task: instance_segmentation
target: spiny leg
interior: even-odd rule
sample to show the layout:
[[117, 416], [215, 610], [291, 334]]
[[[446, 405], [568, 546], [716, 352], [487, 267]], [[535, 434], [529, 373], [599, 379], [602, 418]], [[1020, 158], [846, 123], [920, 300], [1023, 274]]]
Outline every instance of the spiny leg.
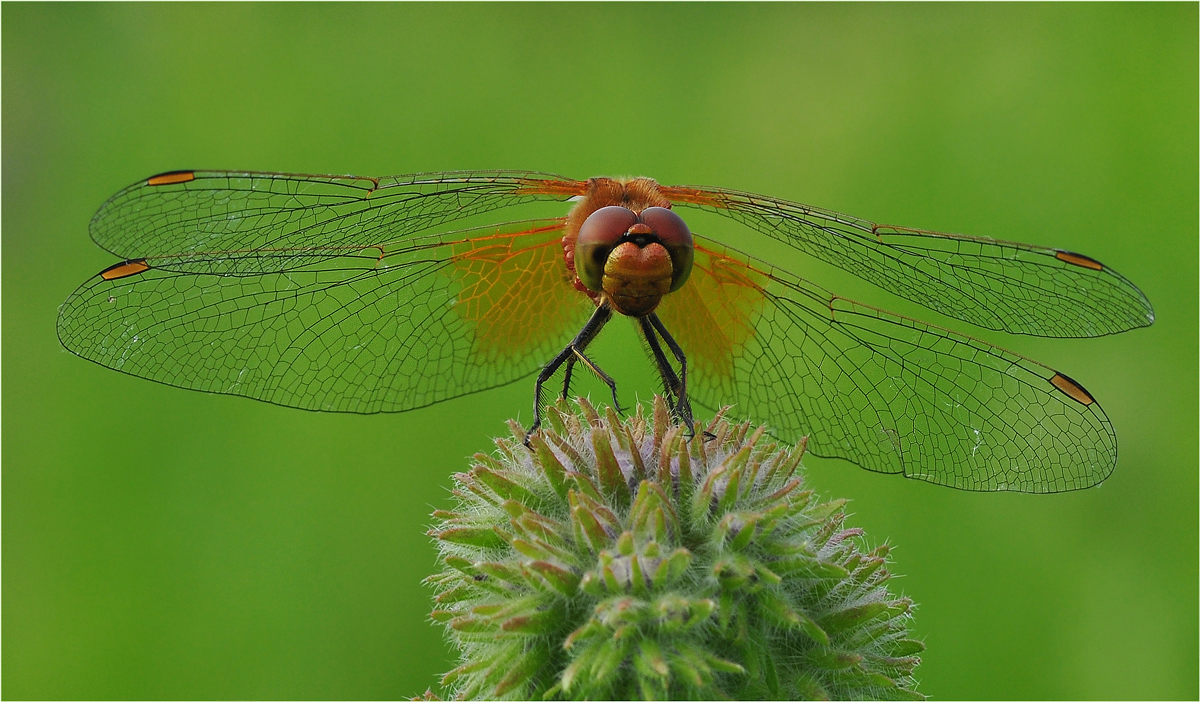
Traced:
[[[542, 421], [541, 411], [543, 396], [543, 386], [564, 363], [568, 363], [568, 373], [575, 362], [581, 358], [592, 368], [599, 373], [599, 369], [580, 352], [592, 341], [612, 316], [612, 310], [607, 303], [601, 303], [583, 328], [571, 342], [548, 363], [538, 375], [535, 386], [534, 422], [526, 433], [526, 446], [529, 442], [529, 436], [539, 428]], [[605, 374], [601, 374], [613, 391], [615, 401], [615, 383]]]
[[[686, 357], [682, 350], [670, 335], [655, 314], [652, 313], [638, 320], [642, 330], [654, 356], [665, 387], [670, 394], [674, 396], [674, 413], [684, 424], [690, 436], [694, 429], [694, 419], [686, 391], [687, 365]], [[662, 337], [681, 366], [681, 373], [677, 377], [658, 342], [657, 336]]]
[[614, 408], [618, 412], [623, 412], [617, 395], [616, 382], [583, 352], [599, 332], [598, 328], [595, 333], [589, 338], [578, 340], [567, 348], [573, 348], [574, 354], [567, 358], [564, 365], [564, 373], [563, 388], [561, 397], [565, 400], [569, 400], [571, 376], [576, 363], [581, 362], [601, 379], [609, 388], [612, 395]]
[[[576, 361], [581, 362], [602, 380], [610, 389], [612, 396], [614, 408], [617, 412], [623, 412], [617, 396], [617, 390], [615, 381], [588, 357], [582, 352], [586, 347], [586, 343], [574, 347], [574, 357], [567, 360], [567, 367], [568, 373]], [[564, 399], [567, 399], [566, 392], [566, 388], [564, 388]]]
[[574, 365], [577, 359], [572, 355], [566, 362], [564, 366], [564, 377], [561, 397], [565, 400], [569, 399], [570, 391], [570, 386]]

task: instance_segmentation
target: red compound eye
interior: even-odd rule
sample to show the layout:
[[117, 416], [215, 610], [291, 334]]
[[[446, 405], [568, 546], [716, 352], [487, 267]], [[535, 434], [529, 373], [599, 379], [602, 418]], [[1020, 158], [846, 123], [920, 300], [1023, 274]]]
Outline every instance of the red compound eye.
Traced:
[[575, 250], [575, 259], [576, 272], [581, 282], [591, 291], [601, 292], [604, 266], [609, 254], [620, 238], [634, 225], [638, 222], [638, 217], [632, 210], [618, 206], [606, 206], [592, 213], [581, 226]]
[[694, 256], [693, 237], [684, 220], [671, 210], [660, 207], [651, 207], [641, 211], [640, 220], [649, 226], [662, 245], [666, 248], [672, 260], [673, 268], [671, 292], [676, 291], [686, 282], [691, 270]]

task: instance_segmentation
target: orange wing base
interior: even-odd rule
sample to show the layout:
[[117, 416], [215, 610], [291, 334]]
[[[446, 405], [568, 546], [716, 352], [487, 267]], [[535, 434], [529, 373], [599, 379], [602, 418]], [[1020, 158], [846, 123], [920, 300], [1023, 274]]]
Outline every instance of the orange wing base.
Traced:
[[490, 360], [519, 358], [538, 349], [548, 341], [569, 333], [580, 324], [580, 314], [594, 303], [573, 287], [573, 276], [566, 267], [561, 248], [562, 223], [513, 232], [502, 232], [454, 244], [452, 276], [462, 285], [455, 309], [460, 317], [474, 325], [477, 352]]

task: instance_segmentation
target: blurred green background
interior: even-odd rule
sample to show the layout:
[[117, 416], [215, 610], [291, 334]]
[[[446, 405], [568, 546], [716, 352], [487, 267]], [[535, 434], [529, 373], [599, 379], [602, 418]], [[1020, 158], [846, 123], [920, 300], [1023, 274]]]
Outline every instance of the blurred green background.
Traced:
[[[1157, 308], [1155, 326], [1115, 337], [1060, 341], [983, 335], [1071, 374], [1101, 400], [1119, 435], [1121, 455], [1115, 475], [1099, 489], [1052, 496], [963, 493], [810, 458], [810, 481], [826, 496], [853, 498], [851, 523], [895, 545], [896, 587], [919, 602], [915, 626], [929, 647], [918, 673], [922, 692], [941, 698], [1197, 698], [1198, 564], [1198, 86], [1197, 5], [343, 5], [3, 4], [3, 696], [7, 698], [381, 698], [419, 694], [451, 665], [451, 654], [428, 619], [429, 593], [418, 582], [434, 568], [434, 551], [424, 532], [432, 509], [446, 505], [450, 477], [513, 416], [529, 417], [530, 383], [521, 383], [406, 414], [363, 417], [305, 413], [235, 398], [185, 392], [105, 370], [62, 351], [55, 336], [56, 308], [81, 281], [114, 261], [87, 239], [88, 218], [109, 195], [139, 178], [175, 168], [230, 168], [376, 175], [465, 168], [528, 168], [570, 175], [648, 175], [667, 183], [701, 183], [766, 193], [891, 223], [1042, 243], [1094, 255], [1139, 284]], [[708, 232], [853, 297], [944, 322], [746, 231]], [[647, 363], [623, 328], [605, 337], [606, 367], [642, 397], [652, 390]]]

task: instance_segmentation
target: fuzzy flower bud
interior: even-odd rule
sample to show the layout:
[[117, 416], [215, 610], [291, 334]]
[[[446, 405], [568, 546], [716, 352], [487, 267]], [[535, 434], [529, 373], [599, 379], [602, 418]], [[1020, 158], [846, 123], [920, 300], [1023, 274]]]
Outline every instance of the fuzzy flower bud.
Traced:
[[662, 398], [656, 398], [653, 415], [620, 420], [610, 409], [603, 417], [586, 400], [578, 400], [579, 413], [561, 402], [548, 413], [549, 427], [532, 436], [527, 449], [520, 426], [512, 424], [514, 439], [497, 439], [497, 456], [477, 454], [471, 472], [455, 475], [457, 508], [433, 513], [444, 571], [426, 580], [437, 590], [433, 619], [444, 624], [463, 661], [442, 682], [457, 698], [665, 699], [669, 698], [922, 699], [911, 676], [924, 645], [906, 635], [913, 602], [888, 594], [887, 545], [863, 552], [862, 530], [844, 527], [843, 501], [823, 502], [804, 487], [798, 468], [805, 444], [789, 448], [764, 439], [764, 430], [716, 418], [690, 440], [683, 427], [672, 424]]

